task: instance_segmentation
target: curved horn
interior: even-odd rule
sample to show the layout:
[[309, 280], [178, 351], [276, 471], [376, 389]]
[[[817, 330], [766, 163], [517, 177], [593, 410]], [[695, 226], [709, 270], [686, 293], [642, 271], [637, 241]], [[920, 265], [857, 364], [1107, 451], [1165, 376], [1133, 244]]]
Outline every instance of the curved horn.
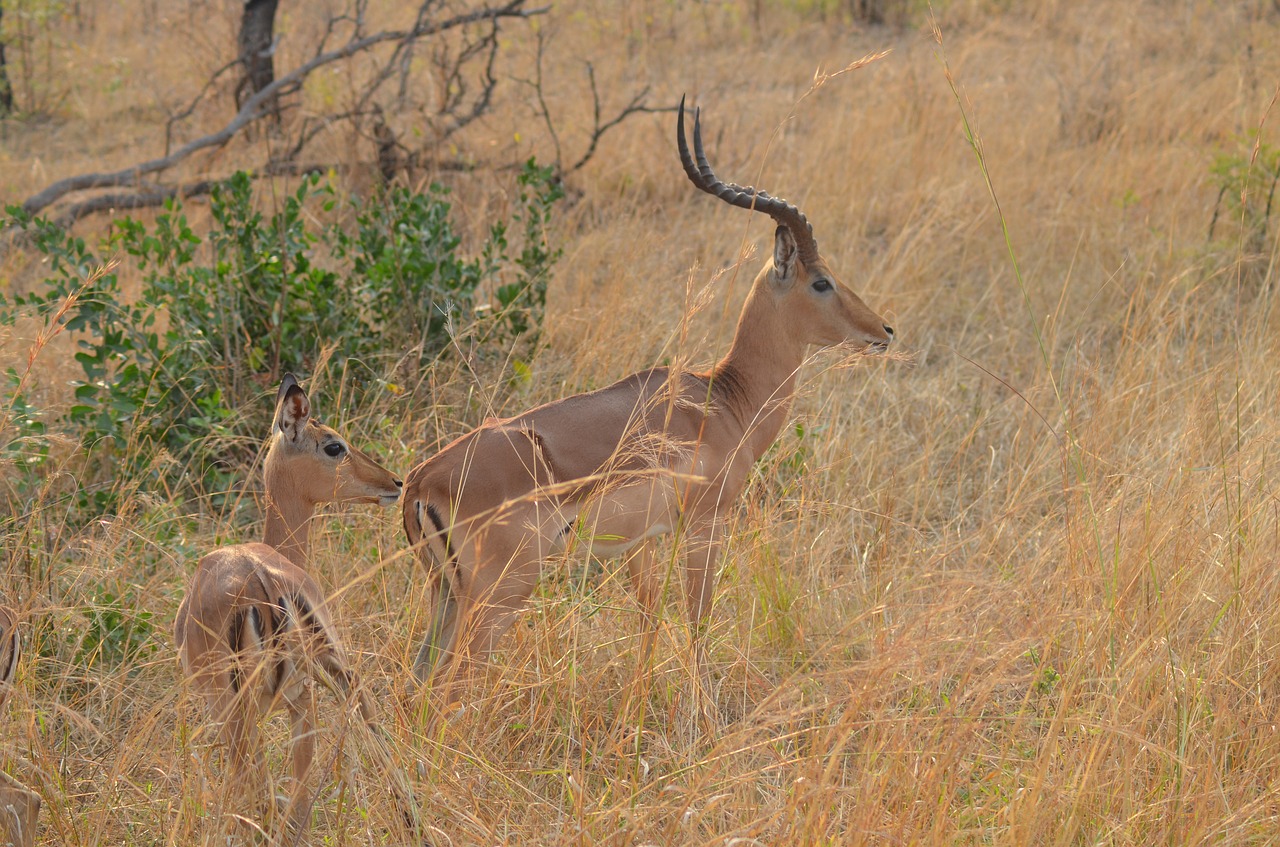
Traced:
[[695, 109], [693, 137], [696, 166], [688, 148], [684, 126], [685, 98], [683, 95], [678, 110], [677, 139], [680, 156], [686, 174], [696, 187], [736, 207], [756, 210], [766, 214], [781, 226], [786, 226], [796, 241], [801, 261], [810, 266], [818, 257], [818, 249], [808, 220], [798, 208], [781, 198], [772, 197], [766, 192], [753, 187], [724, 182], [717, 177], [705, 156], [700, 129], [700, 109]]

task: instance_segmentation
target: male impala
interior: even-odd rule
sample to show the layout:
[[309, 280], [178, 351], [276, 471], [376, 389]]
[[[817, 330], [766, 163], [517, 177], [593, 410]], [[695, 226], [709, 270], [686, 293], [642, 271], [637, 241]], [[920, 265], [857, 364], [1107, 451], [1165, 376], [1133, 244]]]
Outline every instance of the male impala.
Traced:
[[[292, 375], [286, 375], [278, 393], [271, 441], [264, 464], [266, 515], [264, 542], [221, 547], [201, 559], [176, 618], [175, 633], [183, 669], [192, 686], [203, 695], [228, 750], [235, 792], [257, 792], [265, 787], [264, 760], [257, 738], [258, 720], [278, 707], [289, 710], [293, 727], [291, 753], [294, 787], [289, 816], [297, 831], [305, 831], [311, 814], [306, 778], [315, 751], [312, 679], [335, 686], [345, 696], [354, 691], [356, 704], [380, 753], [386, 754], [368, 695], [356, 685], [327, 610], [324, 595], [307, 571], [310, 523], [317, 505], [328, 502], [391, 504], [399, 499], [403, 482], [345, 441], [337, 432], [311, 418], [309, 399]], [[392, 788], [407, 817], [412, 802], [400, 785]]]
[[697, 112], [693, 132], [696, 166], [685, 142], [683, 99], [677, 125], [678, 150], [686, 173], [695, 186], [737, 207], [764, 212], [777, 223], [772, 261], [758, 274], [743, 309], [729, 353], [708, 372], [689, 372], [660, 367], [632, 375], [608, 387], [549, 403], [508, 419], [491, 419], [409, 473], [402, 513], [409, 542], [417, 548], [436, 586], [433, 618], [414, 665], [416, 678], [425, 681], [436, 670], [445, 681], [445, 703], [453, 701], [470, 663], [487, 656], [530, 596], [546, 557], [564, 548], [572, 537], [588, 537], [596, 554], [617, 555], [633, 550], [627, 569], [651, 628], [643, 647], [647, 654], [663, 581], [647, 539], [676, 531], [683, 544], [685, 597], [696, 677], [704, 690], [708, 680], [700, 634], [712, 607], [715, 569], [725, 521], [753, 466], [773, 442], [785, 421], [807, 347], [841, 345], [872, 351], [886, 350], [894, 331], [851, 290], [839, 282], [819, 253], [808, 221], [796, 207], [756, 189], [720, 182], [705, 158]]
[[[30, 847], [34, 844], [35, 830], [41, 804], [40, 796], [0, 770], [0, 844], [12, 844], [16, 847]], [[12, 686], [20, 656], [20, 644], [16, 613], [0, 604], [0, 708], [4, 705]]]

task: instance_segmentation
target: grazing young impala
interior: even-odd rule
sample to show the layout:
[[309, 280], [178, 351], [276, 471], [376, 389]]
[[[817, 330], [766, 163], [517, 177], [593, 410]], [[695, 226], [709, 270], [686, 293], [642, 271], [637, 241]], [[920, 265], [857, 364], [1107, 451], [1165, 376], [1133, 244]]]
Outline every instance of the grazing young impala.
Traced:
[[593, 553], [616, 556], [631, 551], [627, 569], [651, 627], [642, 649], [649, 652], [662, 583], [648, 539], [675, 531], [683, 545], [685, 605], [691, 632], [695, 677], [704, 691], [709, 681], [700, 633], [712, 607], [715, 570], [726, 519], [754, 464], [774, 441], [785, 421], [807, 347], [842, 345], [873, 351], [886, 350], [894, 331], [851, 290], [843, 285], [820, 255], [807, 218], [793, 205], [755, 189], [720, 181], [705, 158], [697, 112], [693, 130], [696, 165], [686, 144], [683, 99], [677, 124], [678, 147], [685, 172], [696, 187], [737, 207], [766, 213], [777, 223], [772, 259], [757, 276], [743, 308], [729, 353], [707, 373], [655, 368], [628, 377], [608, 387], [556, 401], [507, 419], [491, 419], [413, 469], [407, 477], [403, 514], [408, 539], [428, 567], [435, 589], [434, 614], [413, 668], [419, 681], [439, 672], [448, 704], [472, 662], [486, 658], [529, 598], [546, 557], [564, 548], [572, 537], [589, 536]]
[[[315, 751], [313, 679], [331, 685], [346, 697], [354, 690], [357, 707], [380, 753], [386, 753], [368, 694], [356, 686], [319, 587], [305, 569], [308, 560], [310, 522], [317, 505], [331, 501], [390, 505], [399, 499], [403, 482], [345, 441], [337, 432], [311, 417], [309, 399], [292, 375], [286, 375], [278, 392], [271, 439], [264, 465], [266, 512], [264, 542], [221, 547], [202, 558], [176, 617], [175, 634], [184, 672], [193, 687], [204, 696], [228, 751], [235, 792], [260, 792], [265, 785], [264, 758], [257, 739], [257, 724], [264, 715], [280, 707], [289, 711], [292, 721], [291, 765], [295, 783], [289, 817], [297, 832], [305, 831], [311, 814], [306, 779]], [[396, 799], [408, 817], [412, 802], [401, 786], [393, 786]]]
[[[12, 844], [16, 847], [32, 847], [41, 803], [40, 796], [0, 770], [0, 844]], [[6, 606], [0, 604], [0, 708], [4, 705], [12, 686], [20, 656], [20, 642], [16, 614]]]

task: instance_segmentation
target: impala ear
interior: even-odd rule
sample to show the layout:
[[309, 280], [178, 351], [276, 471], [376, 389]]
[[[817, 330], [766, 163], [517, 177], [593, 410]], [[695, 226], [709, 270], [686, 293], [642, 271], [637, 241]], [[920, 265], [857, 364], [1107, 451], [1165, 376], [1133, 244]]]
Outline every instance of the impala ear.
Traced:
[[310, 406], [308, 397], [292, 374], [286, 374], [278, 392], [273, 431], [282, 433], [289, 441], [298, 441], [310, 416]]
[[795, 239], [790, 229], [784, 225], [779, 225], [776, 230], [773, 257], [774, 276], [777, 283], [783, 286], [788, 286], [793, 283], [796, 277], [797, 269], [798, 247]]

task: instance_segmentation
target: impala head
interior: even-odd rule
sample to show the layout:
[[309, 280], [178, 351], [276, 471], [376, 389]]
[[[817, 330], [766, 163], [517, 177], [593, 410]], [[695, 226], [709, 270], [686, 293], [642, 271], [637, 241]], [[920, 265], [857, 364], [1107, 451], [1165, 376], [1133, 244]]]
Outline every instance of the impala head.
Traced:
[[286, 374], [278, 391], [271, 440], [264, 466], [265, 481], [269, 498], [275, 491], [277, 497], [286, 492], [313, 505], [332, 502], [349, 502], [391, 505], [399, 499], [403, 482], [364, 453], [353, 447], [333, 429], [312, 418], [309, 399], [292, 374]]
[[847, 344], [856, 348], [883, 351], [892, 339], [893, 330], [852, 291], [838, 279], [820, 255], [808, 220], [798, 208], [784, 200], [752, 187], [723, 182], [714, 173], [703, 151], [699, 112], [695, 111], [693, 134], [695, 162], [689, 151], [684, 126], [684, 101], [682, 97], [679, 109], [677, 132], [678, 146], [684, 170], [695, 186], [739, 208], [754, 209], [770, 216], [777, 224], [772, 260], [755, 280], [752, 296], [763, 295], [771, 297], [780, 313], [801, 343], [823, 346]]

